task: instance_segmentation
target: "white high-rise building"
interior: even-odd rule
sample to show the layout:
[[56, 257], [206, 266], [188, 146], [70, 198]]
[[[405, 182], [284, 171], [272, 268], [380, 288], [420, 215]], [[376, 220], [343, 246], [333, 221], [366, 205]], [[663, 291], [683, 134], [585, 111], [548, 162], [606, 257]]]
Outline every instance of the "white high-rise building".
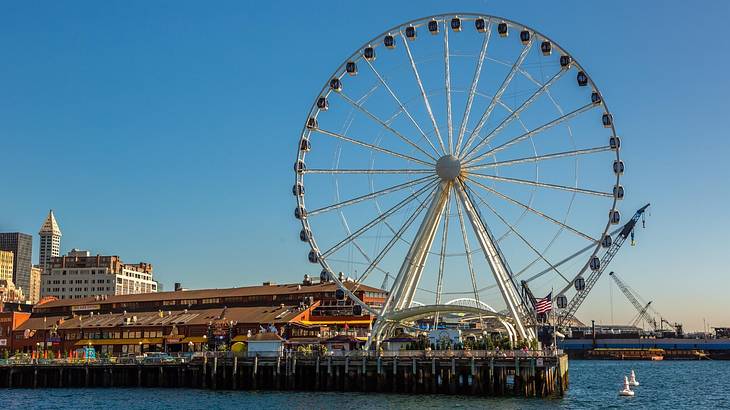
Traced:
[[42, 269], [46, 269], [51, 262], [51, 258], [60, 256], [60, 241], [62, 234], [53, 212], [51, 209], [39, 232], [40, 240], [39, 264]]
[[135, 264], [124, 264], [118, 256], [91, 255], [89, 251], [73, 249], [67, 256], [53, 257], [41, 276], [41, 297], [48, 296], [53, 296], [60, 299], [76, 299], [99, 296], [123, 295], [158, 292], [158, 284], [153, 277], [153, 268], [151, 264], [142, 262]]

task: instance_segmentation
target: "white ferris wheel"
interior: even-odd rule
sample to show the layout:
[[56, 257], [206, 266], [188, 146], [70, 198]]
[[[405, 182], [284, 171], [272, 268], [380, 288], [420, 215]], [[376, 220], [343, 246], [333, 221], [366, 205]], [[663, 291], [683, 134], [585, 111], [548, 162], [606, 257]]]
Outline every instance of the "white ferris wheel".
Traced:
[[[620, 222], [617, 203], [625, 194], [619, 180], [625, 167], [619, 156], [620, 141], [615, 132], [613, 118], [596, 83], [573, 55], [543, 34], [520, 23], [489, 15], [454, 13], [427, 17], [397, 25], [359, 46], [326, 80], [308, 113], [297, 148], [293, 193], [297, 201], [294, 216], [301, 221], [300, 239], [309, 245], [309, 262], [321, 265], [321, 279], [336, 281], [345, 296], [376, 317], [371, 340], [381, 340], [397, 325], [444, 312], [462, 311], [502, 321], [516, 338], [535, 338], [529, 319], [535, 317], [520, 288], [521, 280], [527, 280], [536, 295], [582, 282], [583, 271], [598, 268], [600, 248], [610, 246], [609, 227]], [[366, 303], [354, 294], [362, 286], [385, 287], [387, 298], [381, 307]], [[571, 249], [593, 247], [587, 258], [572, 268], [556, 262]], [[456, 297], [474, 299], [474, 304], [445, 302]]]

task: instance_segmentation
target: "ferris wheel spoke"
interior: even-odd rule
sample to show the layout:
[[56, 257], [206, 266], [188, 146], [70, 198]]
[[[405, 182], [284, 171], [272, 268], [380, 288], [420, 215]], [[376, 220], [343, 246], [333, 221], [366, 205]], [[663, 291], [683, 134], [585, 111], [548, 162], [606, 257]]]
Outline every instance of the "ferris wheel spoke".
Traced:
[[478, 143], [462, 156], [467, 157], [474, 151], [478, 151], [480, 148], [489, 143], [492, 137], [496, 136], [498, 134], [515, 119], [519, 117], [520, 113], [526, 109], [537, 100], [537, 98], [541, 95], [565, 73], [569, 70], [562, 69], [546, 82], [516, 109], [511, 112], [495, 129], [491, 131]]
[[354, 293], [367, 278], [373, 270], [376, 270], [381, 261], [392, 248], [402, 237], [406, 230], [410, 227], [417, 217], [424, 210], [428, 204], [428, 201], [423, 201], [405, 222], [397, 231], [394, 231], [394, 235], [357, 280], [357, 283], [353, 291]]
[[412, 186], [427, 182], [432, 182], [436, 180], [435, 176], [430, 175], [423, 177], [417, 179], [393, 186], [374, 192], [351, 199], [310, 211], [308, 211], [308, 217], [314, 216], [318, 214], [327, 212], [368, 200], [402, 190]]
[[475, 128], [471, 132], [463, 146], [457, 149], [457, 156], [469, 148], [475, 137], [481, 130], [488, 120], [493, 110], [494, 109], [509, 85], [530, 51], [532, 44], [532, 37], [524, 47], [508, 74], [503, 81], [500, 87], [493, 97], [487, 108], [482, 115]]
[[420, 146], [393, 128], [385, 121], [373, 114], [358, 102], [353, 100], [342, 92], [336, 94], [341, 96], [346, 102], [364, 114], [371, 119], [406, 143], [422, 153], [435, 162], [436, 158], [426, 151]]
[[458, 151], [461, 145], [465, 133], [477, 88], [483, 64], [487, 51], [491, 35], [492, 22], [490, 17], [482, 45], [478, 60], [473, 77], [463, 117], [461, 123], [455, 148]]
[[[423, 130], [393, 91], [381, 75], [375, 68], [369, 60], [365, 60], [367, 64], [376, 76], [380, 82], [385, 88], [398, 105], [403, 111], [425, 140], [431, 147], [433, 149], [437, 156], [441, 156], [438, 150], [431, 140], [428, 137]], [[438, 135], [438, 128], [435, 128], [437, 133]], [[430, 112], [430, 104], [428, 107]], [[443, 146], [443, 142], [441, 141], [441, 145]], [[433, 117], [432, 113], [431, 115], [432, 119]], [[420, 85], [420, 78], [419, 83]], [[439, 136], [440, 141], [440, 135]]]
[[384, 148], [342, 135], [338, 133], [318, 128], [315, 131], [347, 142], [367, 148], [371, 150], [380, 152], [399, 158], [403, 159], [423, 165], [430, 166], [434, 165], [434, 164], [403, 154]]
[[302, 172], [309, 174], [432, 174], [434, 173], [433, 169], [308, 169]]
[[579, 188], [561, 185], [540, 182], [500, 176], [475, 173], [469, 173], [470, 176], [504, 182], [529, 185], [544, 188], [574, 192], [591, 195], [605, 197], [613, 197], [612, 193], [598, 191]]
[[470, 158], [470, 156], [474, 156], [477, 152], [473, 151], [465, 159], [467, 165], [485, 158], [531, 137], [556, 126], [577, 116], [597, 106], [591, 102], [581, 107], [532, 130], [522, 134], [496, 147], [491, 149], [480, 155]]
[[[570, 282], [552, 263], [545, 258], [545, 256], [520, 233], [498, 212], [477, 193], [473, 190], [467, 190], [479, 199], [480, 203], [487, 207], [490, 211], [522, 241], [541, 259], [554, 271], [563, 278], [566, 282]], [[471, 200], [470, 196], [467, 194], [467, 200]], [[472, 203], [473, 206], [477, 205]], [[465, 189], [469, 189], [467, 186]], [[483, 225], [484, 221], [482, 221]]]
[[434, 182], [430, 182], [418, 190], [389, 209], [385, 212], [369, 222], [341, 241], [326, 251], [321, 254], [320, 258], [326, 258], [334, 253], [358, 237], [402, 208], [406, 205], [414, 200], [428, 189], [433, 188]]
[[443, 278], [444, 272], [448, 238], [449, 224], [449, 216], [451, 205], [451, 194], [447, 199], [446, 206], [444, 210], [444, 217], [440, 256], [439, 263], [439, 268], [437, 282], [436, 300], [436, 304], [439, 304], [441, 300], [441, 295], [443, 284]]
[[579, 236], [593, 243], [597, 243], [598, 240], [576, 229], [571, 226], [559, 221], [540, 211], [511, 197], [481, 183], [467, 176], [468, 180], [485, 190], [513, 204], [518, 206], [553, 223], [574, 233]]
[[413, 56], [407, 39], [401, 31], [400, 35], [403, 41], [414, 76], [418, 84], [419, 89], [426, 109], [439, 142], [439, 145], [443, 153], [446, 154], [446, 149], [436, 120], [431, 107], [429, 99], [427, 95]]
[[[473, 293], [476, 301], [479, 302], [479, 295], [473, 263], [472, 258], [472, 254], [468, 238], [462, 209], [462, 205], [460, 201], [456, 199], [456, 205], [460, 228], [460, 231], [463, 239], [467, 262], [469, 272], [473, 289]], [[455, 191], [460, 188], [458, 188], [454, 185], [455, 196], [458, 196]]]
[[449, 50], [449, 29], [446, 18], [444, 20], [444, 49], [445, 71], [445, 85], [447, 109], [447, 121], [448, 143], [448, 153], [453, 155], [453, 131], [452, 112], [451, 89], [450, 59]]
[[524, 163], [536, 162], [553, 159], [586, 155], [603, 152], [612, 150], [610, 146], [604, 146], [592, 148], [574, 150], [550, 154], [500, 161], [476, 165], [468, 165], [463, 168], [468, 171], [472, 171], [482, 169], [493, 168], [501, 166], [506, 166]]

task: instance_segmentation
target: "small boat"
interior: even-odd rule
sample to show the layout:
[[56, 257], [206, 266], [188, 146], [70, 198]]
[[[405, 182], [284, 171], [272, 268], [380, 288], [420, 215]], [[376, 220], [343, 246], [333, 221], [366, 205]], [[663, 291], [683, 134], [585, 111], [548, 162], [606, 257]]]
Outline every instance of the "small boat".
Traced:
[[630, 374], [629, 381], [630, 386], [639, 386], [640, 384], [636, 379], [635, 373], [633, 369], [632, 369]]
[[630, 389], [629, 381], [627, 377], [625, 375], [624, 379], [624, 383], [623, 390], [619, 390], [619, 396], [627, 396], [631, 397], [635, 395], [635, 392]]

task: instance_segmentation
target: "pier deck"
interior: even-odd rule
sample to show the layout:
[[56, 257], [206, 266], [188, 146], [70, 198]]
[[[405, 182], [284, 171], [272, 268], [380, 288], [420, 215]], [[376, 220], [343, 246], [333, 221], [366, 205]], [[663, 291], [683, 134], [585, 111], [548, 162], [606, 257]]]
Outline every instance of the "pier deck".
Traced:
[[388, 357], [371, 355], [362, 357], [303, 355], [295, 354], [273, 357], [214, 357], [187, 363], [140, 364], [84, 363], [57, 363], [0, 365], [0, 387], [11, 388], [93, 387], [151, 387], [225, 389], [234, 390], [258, 390], [354, 391], [369, 392], [420, 393], [539, 397], [561, 396], [568, 387], [568, 360], [566, 355], [507, 357], [446, 357], [442, 355], [429, 357], [422, 353], [418, 355], [392, 356]]

